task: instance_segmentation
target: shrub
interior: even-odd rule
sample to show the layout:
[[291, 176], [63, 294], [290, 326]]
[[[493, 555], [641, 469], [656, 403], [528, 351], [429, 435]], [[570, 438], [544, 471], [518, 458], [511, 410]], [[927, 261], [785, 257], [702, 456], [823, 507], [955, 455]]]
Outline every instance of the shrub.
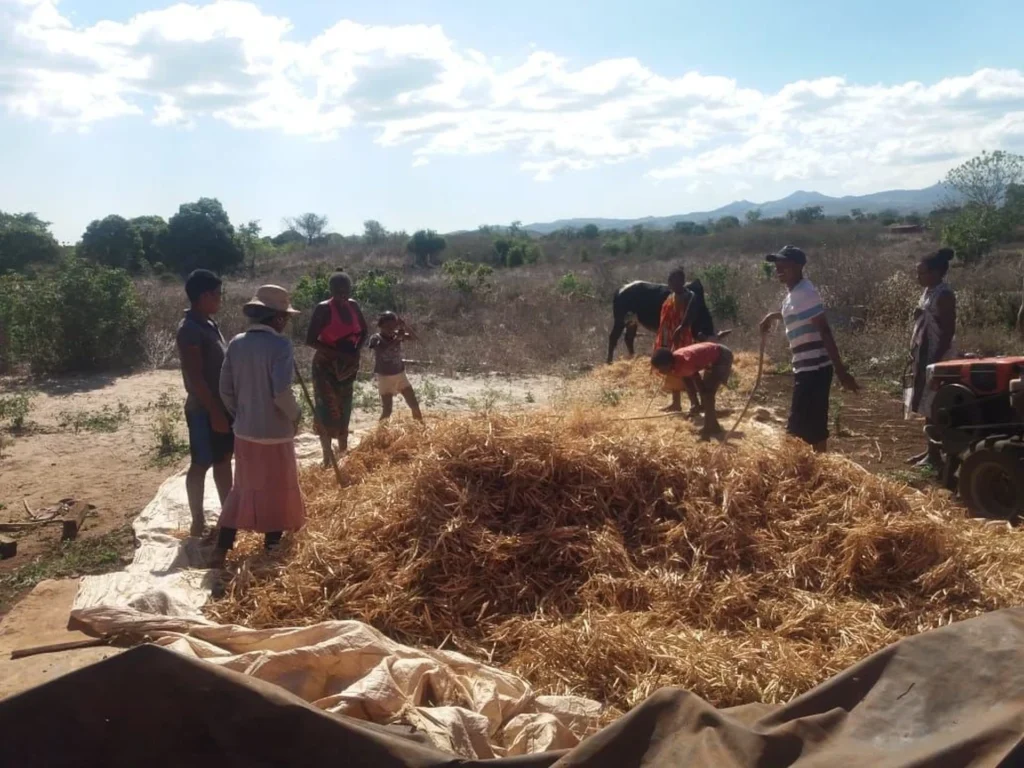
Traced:
[[7, 295], [0, 308], [7, 331], [13, 362], [28, 362], [35, 373], [46, 373], [99, 370], [133, 365], [141, 359], [145, 314], [133, 283], [125, 271], [89, 263], [75, 257], [68, 257], [52, 272], [31, 278], [13, 275], [0, 279], [0, 294]]
[[997, 209], [979, 206], [968, 206], [945, 224], [942, 231], [942, 241], [954, 249], [958, 258], [966, 263], [975, 262], [990, 251], [1006, 233], [1006, 220]]
[[541, 250], [539, 245], [524, 238], [511, 239], [507, 238], [498, 238], [494, 244], [495, 262], [503, 266], [512, 268], [528, 264], [535, 264], [540, 260]]
[[704, 286], [709, 310], [716, 320], [727, 319], [737, 321], [739, 313], [739, 302], [733, 290], [733, 284], [736, 278], [736, 270], [724, 264], [712, 264], [703, 269], [699, 274], [699, 278]]
[[565, 297], [574, 298], [588, 298], [593, 296], [593, 292], [591, 282], [587, 279], [578, 277], [574, 272], [568, 272], [559, 279], [556, 285], [556, 289], [559, 294]]
[[493, 274], [493, 269], [489, 266], [481, 264], [475, 264], [459, 259], [445, 262], [442, 269], [449, 286], [453, 288], [464, 295], [469, 295], [478, 290], [485, 290], [490, 287], [489, 277]]
[[0, 420], [7, 421], [10, 428], [15, 431], [19, 431], [23, 429], [31, 408], [31, 396], [25, 393], [18, 393], [12, 395], [0, 396]]
[[353, 296], [357, 301], [375, 309], [395, 309], [398, 303], [396, 289], [399, 282], [397, 276], [391, 273], [375, 269], [369, 271], [357, 280], [354, 287]]
[[328, 299], [331, 295], [329, 282], [330, 278], [330, 272], [322, 266], [316, 268], [313, 273], [302, 276], [297, 283], [292, 293], [292, 302], [296, 309], [305, 311], [310, 309], [319, 303]]

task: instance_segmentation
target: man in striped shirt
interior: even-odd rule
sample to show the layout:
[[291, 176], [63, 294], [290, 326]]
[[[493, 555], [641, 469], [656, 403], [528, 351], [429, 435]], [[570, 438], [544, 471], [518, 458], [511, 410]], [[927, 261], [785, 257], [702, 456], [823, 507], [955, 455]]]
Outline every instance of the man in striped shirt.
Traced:
[[777, 277], [789, 289], [781, 311], [768, 314], [761, 322], [761, 333], [767, 333], [778, 319], [783, 321], [792, 356], [794, 383], [790, 414], [787, 427], [788, 433], [812, 445], [815, 451], [823, 452], [827, 449], [829, 401], [833, 372], [844, 389], [855, 393], [860, 387], [844, 365], [828, 323], [820, 296], [813, 284], [802, 275], [807, 256], [798, 247], [787, 245], [776, 253], [767, 255], [765, 260], [774, 264]]

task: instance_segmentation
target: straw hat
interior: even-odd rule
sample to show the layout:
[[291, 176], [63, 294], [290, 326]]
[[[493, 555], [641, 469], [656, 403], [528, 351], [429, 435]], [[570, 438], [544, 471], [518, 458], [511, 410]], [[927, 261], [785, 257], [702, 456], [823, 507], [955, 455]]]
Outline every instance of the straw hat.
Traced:
[[277, 312], [292, 314], [300, 314], [290, 305], [290, 297], [287, 290], [277, 285], [263, 285], [256, 290], [255, 297], [245, 304], [245, 308], [265, 308]]

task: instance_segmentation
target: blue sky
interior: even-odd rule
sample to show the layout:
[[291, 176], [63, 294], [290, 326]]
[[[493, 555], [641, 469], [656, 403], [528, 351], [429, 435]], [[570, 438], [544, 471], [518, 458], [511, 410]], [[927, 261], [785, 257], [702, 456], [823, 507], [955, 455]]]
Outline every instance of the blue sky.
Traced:
[[0, 210], [34, 210], [53, 223], [58, 238], [74, 242], [91, 219], [111, 213], [171, 215], [181, 201], [218, 196], [235, 222], [258, 218], [268, 232], [278, 232], [283, 217], [308, 210], [326, 213], [335, 231], [356, 232], [367, 217], [393, 228], [449, 230], [518, 219], [528, 222], [575, 216], [643, 216], [709, 209], [738, 198], [766, 201], [803, 188], [844, 195], [934, 183], [951, 166], [985, 148], [1024, 151], [1024, 3], [995, 0], [979, 2], [809, 3], [524, 0], [501, 5], [450, 0], [379, 2], [138, 3], [121, 0], [0, 0]]

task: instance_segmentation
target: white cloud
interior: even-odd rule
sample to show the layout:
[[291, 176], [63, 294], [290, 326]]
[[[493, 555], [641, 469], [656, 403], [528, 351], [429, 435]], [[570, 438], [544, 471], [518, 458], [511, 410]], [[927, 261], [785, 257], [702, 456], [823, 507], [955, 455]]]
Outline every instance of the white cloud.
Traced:
[[929, 84], [914, 82], [864, 86], [834, 76], [793, 82], [772, 93], [745, 88], [732, 79], [692, 72], [676, 77], [661, 76], [634, 58], [606, 59], [578, 67], [553, 52], [535, 49], [523, 60], [511, 64], [454, 43], [438, 25], [370, 26], [342, 20], [310, 39], [298, 39], [288, 19], [269, 15], [252, 3], [226, 0], [204, 5], [179, 4], [89, 26], [73, 25], [53, 0], [0, 0], [0, 102], [9, 112], [59, 127], [81, 129], [99, 121], [140, 116], [168, 129], [197, 127], [204, 120], [222, 121], [240, 130], [267, 130], [319, 140], [338, 140], [352, 125], [368, 128], [381, 147], [409, 146], [419, 167], [437, 155], [509, 152], [537, 179], [645, 158], [651, 179], [723, 179], [738, 191], [755, 178], [798, 181], [840, 178], [849, 189], [893, 183], [905, 186], [931, 183], [952, 163], [986, 148], [1024, 149], [1024, 71], [987, 69]]

